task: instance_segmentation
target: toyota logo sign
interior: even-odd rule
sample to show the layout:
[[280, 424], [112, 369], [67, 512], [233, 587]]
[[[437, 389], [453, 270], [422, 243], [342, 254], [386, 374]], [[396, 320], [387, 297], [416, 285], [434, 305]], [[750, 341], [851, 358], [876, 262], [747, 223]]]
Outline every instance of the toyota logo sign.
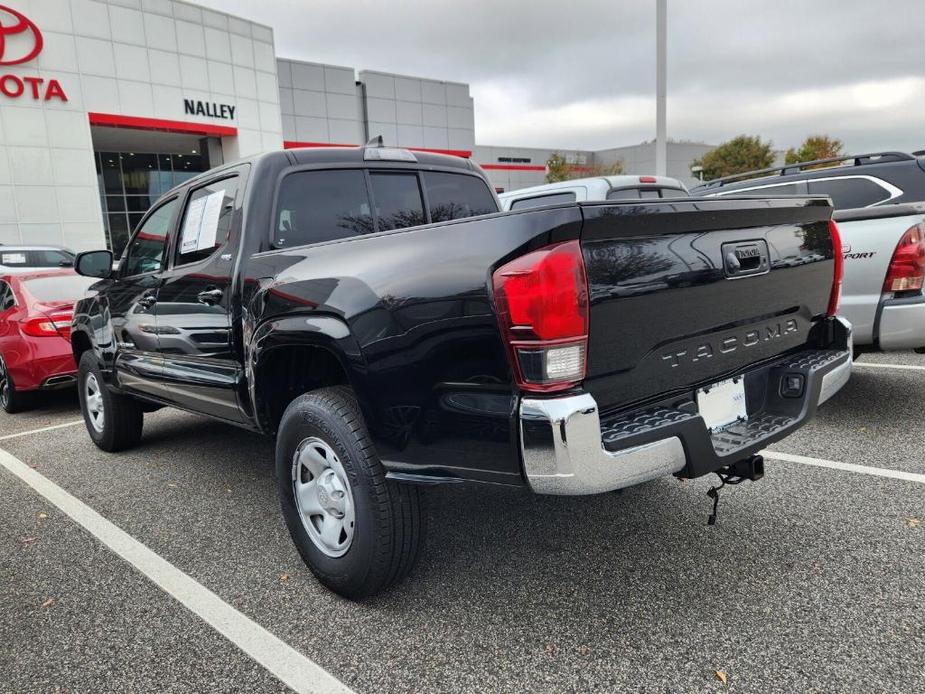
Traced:
[[43, 37], [37, 26], [29, 19], [21, 13], [4, 5], [0, 5], [0, 65], [15, 65], [27, 62], [35, 58], [41, 51], [43, 47]]
[[[18, 65], [33, 60], [42, 50], [44, 43], [43, 36], [35, 23], [18, 11], [0, 4], [0, 66]], [[0, 74], [0, 94], [11, 99], [26, 98], [48, 101], [55, 100], [67, 102], [67, 96], [58, 80], [45, 77], [14, 74]]]

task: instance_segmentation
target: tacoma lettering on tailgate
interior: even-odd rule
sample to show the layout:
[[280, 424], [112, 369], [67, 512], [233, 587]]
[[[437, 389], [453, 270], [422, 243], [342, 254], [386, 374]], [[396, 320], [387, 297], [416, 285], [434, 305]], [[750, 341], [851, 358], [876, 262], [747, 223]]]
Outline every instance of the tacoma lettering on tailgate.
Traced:
[[664, 362], [668, 362], [671, 368], [679, 367], [683, 363], [696, 363], [701, 360], [711, 358], [716, 354], [727, 354], [735, 351], [740, 348], [746, 348], [781, 338], [785, 336], [799, 331], [799, 325], [795, 319], [789, 319], [784, 321], [766, 325], [762, 328], [753, 328], [740, 335], [728, 335], [711, 342], [703, 342], [690, 349], [685, 349], [664, 354], [660, 357]]

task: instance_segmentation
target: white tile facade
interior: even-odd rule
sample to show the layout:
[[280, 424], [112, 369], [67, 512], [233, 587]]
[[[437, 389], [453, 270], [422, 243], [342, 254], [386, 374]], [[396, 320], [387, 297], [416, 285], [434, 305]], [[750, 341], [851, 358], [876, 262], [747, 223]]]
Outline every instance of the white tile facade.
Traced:
[[[7, 4], [32, 20], [42, 32], [45, 46], [37, 58], [21, 65], [0, 67], [0, 74], [58, 80], [68, 100], [32, 98], [27, 84], [24, 95], [14, 98], [0, 92], [0, 243], [40, 242], [67, 245], [75, 250], [102, 247], [104, 236], [88, 112], [202, 123], [237, 127], [239, 136], [223, 138], [222, 149], [226, 161], [269, 149], [280, 149], [283, 141], [272, 29], [178, 0], [10, 0]], [[185, 114], [184, 99], [233, 104], [236, 108], [233, 121]]]
[[470, 152], [474, 149], [474, 126], [473, 103], [467, 84], [431, 80], [373, 71], [360, 71], [359, 79], [365, 91], [367, 114], [367, 130], [371, 138], [381, 134], [386, 144], [409, 147]]
[[366, 141], [362, 107], [357, 98], [357, 87], [353, 68], [327, 65], [291, 60], [278, 59], [276, 63], [279, 82], [279, 92], [283, 137], [285, 142], [344, 144], [361, 144]]

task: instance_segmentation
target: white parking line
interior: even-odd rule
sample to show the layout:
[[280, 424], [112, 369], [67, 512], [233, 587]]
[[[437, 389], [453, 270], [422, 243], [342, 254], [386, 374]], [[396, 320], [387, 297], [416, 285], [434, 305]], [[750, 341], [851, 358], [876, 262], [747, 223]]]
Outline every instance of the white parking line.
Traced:
[[82, 419], [61, 424], [49, 426], [27, 431], [6, 435], [0, 436], [0, 441], [22, 437], [45, 432], [78, 425], [84, 423]]
[[906, 370], [925, 371], [925, 366], [919, 365], [912, 365], [894, 364], [867, 362], [855, 361], [853, 366], [858, 367], [893, 369]]
[[84, 528], [98, 540], [138, 570], [159, 587], [224, 636], [270, 673], [296, 692], [324, 694], [355, 694], [352, 690], [322, 668], [224, 601], [211, 591], [79, 500], [6, 451], [0, 449], [0, 465], [15, 475]]
[[764, 457], [777, 460], [858, 473], [884, 477], [925, 484], [925, 474], [914, 473], [903, 471], [846, 463], [787, 453], [766, 450], [761, 452]]

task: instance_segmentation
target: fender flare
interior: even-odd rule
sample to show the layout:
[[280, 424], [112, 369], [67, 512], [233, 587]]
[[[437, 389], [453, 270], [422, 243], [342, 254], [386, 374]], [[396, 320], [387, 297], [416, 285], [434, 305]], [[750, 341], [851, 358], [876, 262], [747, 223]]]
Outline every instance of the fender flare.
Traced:
[[258, 374], [276, 349], [284, 347], [303, 347], [325, 350], [339, 362], [366, 418], [370, 417], [366, 389], [366, 364], [358, 343], [346, 324], [341, 318], [329, 315], [291, 314], [270, 319], [257, 326], [247, 344], [244, 364], [248, 395], [253, 407], [253, 415], [260, 429], [266, 433], [272, 433], [272, 427], [267, 417], [258, 383]]

